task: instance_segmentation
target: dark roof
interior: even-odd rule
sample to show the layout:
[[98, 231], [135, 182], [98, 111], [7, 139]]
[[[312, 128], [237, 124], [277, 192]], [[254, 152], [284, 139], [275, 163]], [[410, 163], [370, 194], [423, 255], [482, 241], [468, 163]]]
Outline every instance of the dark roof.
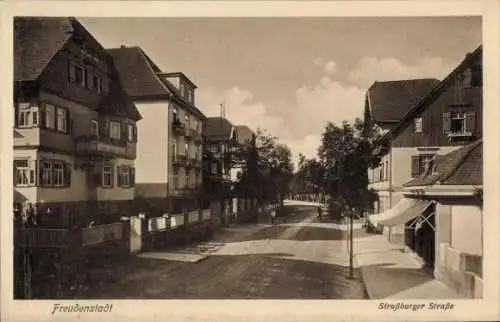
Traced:
[[140, 47], [124, 47], [120, 48], [108, 49], [108, 51], [114, 59], [116, 67], [119, 72], [120, 79], [127, 94], [133, 98], [148, 96], [168, 95], [170, 92], [169, 90], [157, 75], [160, 71], [159, 69], [143, 51]]
[[252, 136], [255, 134], [248, 126], [244, 125], [239, 125], [237, 126], [236, 127], [238, 143], [242, 144], [246, 143], [252, 140]]
[[[41, 75], [52, 59], [65, 45], [75, 32], [80, 35], [85, 34], [97, 43], [106, 55], [104, 49], [83, 26], [79, 23], [77, 19], [70, 17], [18, 17], [14, 19], [14, 31], [15, 35], [14, 48], [14, 76], [16, 81], [32, 81], [37, 79]], [[133, 102], [129, 99], [121, 86], [118, 76], [114, 67], [110, 63], [113, 82], [110, 83], [110, 88], [109, 95], [103, 98], [99, 103], [99, 111], [119, 115], [123, 115], [135, 120], [140, 120], [141, 116]]]
[[398, 122], [417, 102], [428, 94], [440, 81], [436, 79], [411, 79], [409, 80], [388, 81], [382, 82], [376, 82], [368, 89], [367, 94], [368, 103], [370, 107], [372, 117], [374, 121]]
[[403, 125], [413, 118], [416, 114], [424, 109], [429, 106], [430, 101], [438, 97], [442, 90], [445, 89], [448, 84], [455, 81], [455, 75], [461, 71], [470, 64], [470, 62], [478, 58], [478, 56], [482, 55], [482, 44], [471, 53], [467, 54], [465, 59], [442, 81], [436, 86], [428, 94], [417, 101], [414, 105], [400, 120], [391, 130], [384, 135], [384, 140], [388, 139], [392, 135], [398, 131], [403, 128]]
[[209, 140], [229, 140], [231, 135], [231, 131], [234, 125], [226, 119], [221, 117], [208, 117], [204, 123], [204, 133], [205, 137]]
[[482, 185], [483, 151], [482, 138], [472, 143], [459, 149], [442, 156], [437, 156], [433, 161], [436, 169], [434, 173], [427, 173], [404, 184], [405, 187], [422, 186], [437, 184], [446, 185]]
[[161, 75], [166, 75], [151, 59], [141, 48], [137, 47], [124, 47], [108, 49], [108, 51], [114, 59], [120, 76], [121, 81], [128, 95], [135, 99], [152, 99], [165, 98], [172, 99], [202, 119], [206, 117], [198, 108], [184, 99], [180, 94], [178, 89]]
[[71, 36], [74, 29], [75, 20], [63, 17], [14, 17], [14, 81], [29, 81], [36, 80], [41, 74], [52, 59], [63, 47]]

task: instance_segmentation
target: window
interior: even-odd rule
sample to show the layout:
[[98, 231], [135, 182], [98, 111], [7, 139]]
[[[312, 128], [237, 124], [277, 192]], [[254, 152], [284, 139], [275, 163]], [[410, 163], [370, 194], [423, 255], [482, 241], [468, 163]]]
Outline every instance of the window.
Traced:
[[198, 129], [199, 131], [198, 126], [199, 128], [198, 122], [197, 120], [193, 120], [193, 122], [192, 129], [196, 132], [194, 133], [198, 133]]
[[92, 85], [94, 89], [96, 89], [98, 93], [102, 93], [102, 81], [100, 77], [96, 75], [93, 75], [93, 85]]
[[447, 112], [443, 114], [443, 132], [451, 137], [458, 136], [472, 136], [475, 132], [475, 120], [476, 122], [475, 112], [471, 111], [465, 112]]
[[74, 66], [75, 80], [75, 82], [83, 86], [85, 86], [85, 73], [83, 68], [76, 66]]
[[380, 174], [380, 181], [384, 181], [385, 180], [384, 173], [384, 164], [383, 162], [380, 166], [380, 170], [379, 168]]
[[48, 129], [55, 129], [55, 116], [56, 110], [55, 112], [55, 107], [52, 105], [47, 104], [45, 107], [45, 124]]
[[91, 134], [94, 136], [99, 136], [99, 124], [97, 120], [92, 120], [91, 127]]
[[50, 161], [42, 161], [41, 163], [42, 167], [41, 176], [42, 176], [41, 180], [42, 182], [40, 183], [44, 186], [50, 186], [53, 184], [52, 167], [52, 162]]
[[15, 185], [18, 186], [28, 185], [28, 184], [32, 183], [30, 173], [29, 165], [29, 161], [27, 160], [15, 160], [14, 163], [14, 170], [15, 168], [14, 179]]
[[411, 176], [413, 177], [417, 177], [422, 175], [426, 172], [428, 167], [431, 166], [431, 163], [433, 159], [434, 155], [430, 154], [431, 155], [424, 155], [412, 156], [412, 161]]
[[190, 186], [190, 177], [189, 172], [186, 172], [185, 177], [185, 188], [189, 188]]
[[218, 151], [218, 145], [214, 143], [210, 144], [210, 152], [215, 153], [219, 152]]
[[122, 167], [118, 167], [118, 186], [120, 187], [127, 188], [131, 186], [131, 177], [130, 173], [131, 168], [127, 166], [120, 166]]
[[185, 119], [185, 124], [188, 128], [189, 124], [189, 116], [186, 112], [184, 119]]
[[129, 142], [133, 142], [135, 141], [135, 137], [134, 132], [135, 134], [135, 128], [133, 124], [127, 124], [127, 128], [128, 140]]
[[216, 162], [212, 162], [214, 163], [211, 163], [211, 174], [213, 175], [217, 175], [218, 173], [218, 164]]
[[462, 88], [471, 88], [471, 85], [472, 73], [470, 68], [466, 70], [460, 75], [461, 80], [460, 80]]
[[189, 144], [187, 143], [185, 143], [184, 155], [187, 157], [185, 158], [189, 158]]
[[121, 138], [121, 123], [116, 121], [111, 121], [110, 124], [110, 138], [118, 140], [122, 139]]
[[189, 99], [190, 103], [194, 104], [194, 90], [190, 90], [192, 91], [189, 91]]
[[177, 108], [173, 108], [172, 110], [173, 118], [174, 121], [179, 121], [178, 110]]
[[66, 133], [67, 131], [67, 112], [65, 109], [59, 108], [57, 110], [57, 130], [61, 132]]
[[175, 161], [177, 154], [177, 140], [174, 138], [173, 137], [172, 144], [172, 150], [173, 158]]
[[59, 187], [64, 185], [64, 172], [63, 163], [61, 162], [53, 162], [53, 185]]
[[102, 187], [106, 187], [108, 188], [113, 186], [113, 167], [111, 166], [103, 166], [102, 177]]
[[180, 93], [182, 97], [185, 97], [185, 92], [186, 88], [185, 90], [185, 85], [182, 83], [180, 83]]
[[422, 133], [422, 119], [421, 117], [417, 117], [417, 119], [416, 117], [414, 121], [415, 127], [415, 133]]

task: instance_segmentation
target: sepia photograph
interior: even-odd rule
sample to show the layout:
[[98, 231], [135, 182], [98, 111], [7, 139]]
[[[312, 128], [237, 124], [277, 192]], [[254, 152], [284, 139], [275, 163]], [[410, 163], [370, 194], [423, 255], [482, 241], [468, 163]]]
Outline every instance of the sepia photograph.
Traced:
[[160, 17], [80, 15], [77, 9], [68, 15], [17, 15], [11, 16], [13, 89], [11, 108], [13, 160], [2, 160], [2, 175], [12, 170], [11, 233], [7, 248], [2, 234], [2, 255], [12, 259], [11, 291], [1, 293], [16, 302], [51, 300], [44, 315], [110, 313], [124, 300], [376, 300], [373, 309], [389, 312], [452, 312], [460, 300], [484, 300], [488, 280], [483, 279], [485, 234], [484, 216], [498, 214], [495, 208], [483, 212], [483, 129], [488, 126], [483, 86], [487, 86], [483, 64], [484, 21], [482, 15], [438, 16], [215, 16]]

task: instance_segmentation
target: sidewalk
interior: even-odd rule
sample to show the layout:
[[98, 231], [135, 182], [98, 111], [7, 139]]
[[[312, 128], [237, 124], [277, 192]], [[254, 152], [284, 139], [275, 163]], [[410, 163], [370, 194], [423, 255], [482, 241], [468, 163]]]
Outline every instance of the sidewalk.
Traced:
[[247, 237], [269, 226], [265, 224], [242, 224], [224, 228], [220, 228], [215, 234], [211, 240], [182, 247], [178, 249], [173, 249], [161, 251], [142, 253], [138, 254], [137, 257], [142, 258], [186, 262], [196, 263], [206, 258], [219, 250], [227, 243], [233, 242], [235, 239]]
[[360, 270], [369, 298], [374, 299], [381, 299], [385, 298], [394, 299], [425, 299], [429, 298], [438, 299], [447, 299], [460, 298], [460, 296], [439, 281], [434, 279], [431, 273], [416, 259], [409, 254], [404, 252], [401, 246], [392, 244], [382, 235], [369, 234], [363, 231], [358, 230], [354, 235], [354, 252], [356, 265]]

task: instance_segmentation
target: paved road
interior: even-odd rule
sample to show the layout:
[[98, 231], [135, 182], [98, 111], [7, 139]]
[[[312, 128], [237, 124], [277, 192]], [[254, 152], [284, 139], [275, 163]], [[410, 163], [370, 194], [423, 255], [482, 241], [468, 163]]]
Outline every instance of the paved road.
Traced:
[[220, 237], [223, 246], [204, 260], [194, 263], [173, 262], [162, 260], [148, 260], [152, 268], [99, 288], [99, 290], [89, 290], [77, 297], [145, 299], [324, 299], [343, 298], [360, 299], [365, 298], [363, 286], [359, 279], [349, 280], [348, 257], [345, 242], [345, 233], [333, 224], [318, 221], [310, 208], [297, 209], [296, 215], [273, 226], [265, 226], [258, 231], [251, 234], [236, 234], [229, 239]]

